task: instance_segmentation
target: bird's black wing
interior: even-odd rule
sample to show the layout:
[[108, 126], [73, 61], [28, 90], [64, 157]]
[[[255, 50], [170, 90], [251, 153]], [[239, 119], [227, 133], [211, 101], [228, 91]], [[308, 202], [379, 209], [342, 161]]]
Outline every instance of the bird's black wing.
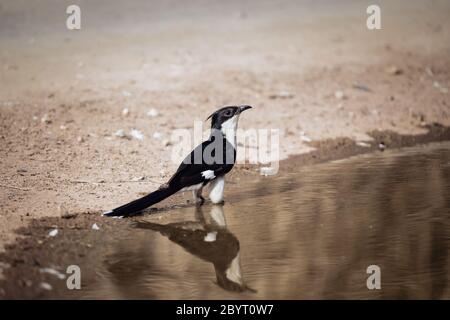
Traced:
[[[168, 183], [169, 186], [180, 186], [185, 187], [211, 180], [228, 172], [233, 168], [236, 156], [236, 151], [234, 148], [225, 138], [221, 137], [222, 138], [210, 138], [199, 145], [185, 158], [178, 168], [175, 174], [171, 178]], [[211, 171], [214, 173], [209, 178], [203, 174], [207, 171]], [[211, 154], [212, 154], [212, 157], [205, 156]], [[219, 154], [220, 149], [221, 153]]]

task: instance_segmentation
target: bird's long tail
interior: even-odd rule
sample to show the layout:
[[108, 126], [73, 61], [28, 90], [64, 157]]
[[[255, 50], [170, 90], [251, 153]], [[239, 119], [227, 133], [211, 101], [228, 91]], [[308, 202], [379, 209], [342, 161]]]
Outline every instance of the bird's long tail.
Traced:
[[103, 213], [104, 216], [113, 217], [118, 217], [129, 216], [137, 213], [142, 210], [155, 204], [165, 199], [180, 190], [171, 187], [161, 188], [143, 197], [126, 204], [107, 212]]

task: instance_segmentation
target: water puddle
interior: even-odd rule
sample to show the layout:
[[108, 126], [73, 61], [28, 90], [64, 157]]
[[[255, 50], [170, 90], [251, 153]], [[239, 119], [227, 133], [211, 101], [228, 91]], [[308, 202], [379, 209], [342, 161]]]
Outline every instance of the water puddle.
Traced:
[[[124, 228], [114, 235], [115, 241], [100, 245], [104, 247], [89, 266], [95, 269], [97, 279], [76, 293], [81, 298], [235, 299], [411, 298], [450, 298], [449, 282], [450, 212], [450, 142], [396, 151], [391, 151], [324, 164], [304, 167], [290, 175], [235, 181], [238, 185], [229, 185], [224, 207], [207, 204], [200, 208], [188, 207], [143, 216], [129, 228], [131, 221], [123, 220]], [[367, 286], [367, 268], [373, 264], [380, 268], [381, 290], [369, 290]]]
[[[131, 228], [118, 232], [116, 241], [97, 259], [97, 281], [80, 292], [82, 298], [147, 298], [176, 299], [180, 298], [217, 299], [226, 298], [249, 299], [368, 298], [450, 298], [449, 284], [450, 210], [450, 144], [445, 143], [393, 152], [388, 152], [303, 168], [297, 172], [282, 177], [266, 178], [229, 187], [228, 201], [224, 206], [206, 205], [200, 208], [189, 207], [145, 216]], [[366, 282], [369, 275], [366, 271], [369, 265], [378, 265], [381, 273], [381, 290], [368, 290]]]

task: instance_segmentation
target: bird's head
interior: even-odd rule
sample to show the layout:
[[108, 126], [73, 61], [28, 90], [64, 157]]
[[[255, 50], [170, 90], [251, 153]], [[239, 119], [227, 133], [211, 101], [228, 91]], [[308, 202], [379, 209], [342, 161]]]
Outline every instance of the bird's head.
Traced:
[[222, 131], [231, 129], [236, 130], [238, 122], [239, 117], [242, 112], [253, 107], [246, 105], [242, 105], [240, 106], [227, 106], [220, 109], [211, 114], [207, 119], [211, 118], [211, 128], [215, 129], [222, 130]]

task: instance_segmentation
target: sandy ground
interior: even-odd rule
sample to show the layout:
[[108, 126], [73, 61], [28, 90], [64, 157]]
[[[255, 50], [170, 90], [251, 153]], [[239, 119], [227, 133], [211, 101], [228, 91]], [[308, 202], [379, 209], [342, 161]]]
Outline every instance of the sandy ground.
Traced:
[[[255, 108], [241, 118], [240, 127], [247, 129], [280, 129], [283, 135], [280, 144], [282, 158], [311, 151], [325, 141], [371, 141], [370, 132], [392, 132], [405, 135], [425, 134], [429, 124], [450, 125], [449, 93], [450, 79], [450, 3], [446, 1], [379, 1], [382, 8], [382, 30], [370, 31], [365, 27], [367, 1], [343, 1], [338, 5], [333, 1], [249, 1], [245, 2], [193, 1], [188, 6], [176, 1], [168, 1], [161, 4], [151, 1], [136, 1], [129, 4], [119, 1], [79, 1], [82, 11], [82, 30], [70, 31], [65, 28], [65, 4], [58, 1], [0, 1], [0, 178], [0, 248], [16, 239], [13, 230], [26, 225], [34, 218], [57, 217], [66, 212], [99, 212], [121, 204], [155, 188], [170, 176], [178, 164], [170, 160], [174, 147], [167, 144], [174, 129], [192, 129], [195, 120], [203, 120], [219, 106], [227, 104], [250, 104]], [[133, 127], [144, 134], [143, 140], [121, 138], [114, 135], [121, 128], [128, 134]], [[258, 172], [258, 165], [245, 165], [240, 172]], [[343, 144], [336, 143], [328, 154], [339, 151]], [[159, 112], [155, 118], [146, 114], [152, 107]], [[434, 135], [435, 139], [448, 139], [448, 135]]]

